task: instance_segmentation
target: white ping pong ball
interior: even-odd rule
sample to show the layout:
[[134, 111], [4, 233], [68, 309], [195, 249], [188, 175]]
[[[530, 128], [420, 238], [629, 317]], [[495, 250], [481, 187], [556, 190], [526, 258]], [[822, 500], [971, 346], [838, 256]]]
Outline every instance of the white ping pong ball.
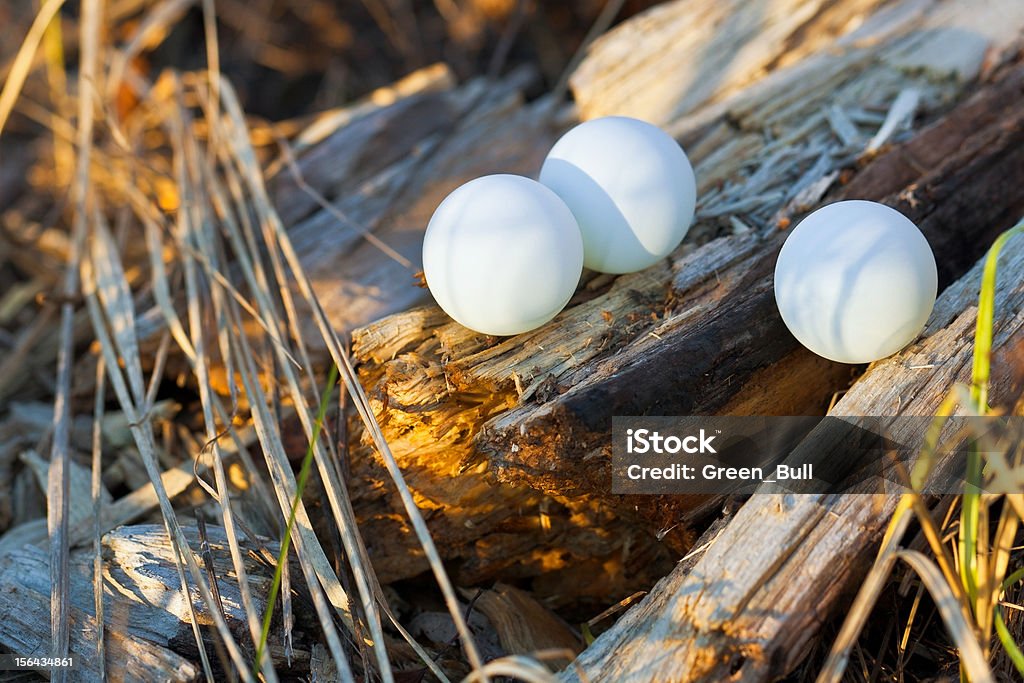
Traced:
[[613, 116], [590, 120], [576, 126], [559, 139], [545, 159], [538, 179], [562, 198], [575, 215], [583, 237], [585, 266], [596, 271], [618, 274], [639, 271], [652, 265], [672, 252], [684, 238], [693, 219], [696, 202], [696, 183], [694, 173], [686, 154], [671, 136], [656, 126], [633, 118]]
[[800, 343], [815, 353], [834, 361], [856, 364], [874, 361], [898, 352], [920, 334], [932, 311], [937, 295], [937, 270], [934, 256], [924, 235], [907, 217], [887, 206], [867, 200], [841, 201], [816, 210], [799, 223], [785, 241], [776, 264], [774, 284], [776, 301], [783, 321]]
[[438, 305], [451, 317], [466, 327], [481, 333], [500, 336], [516, 334], [537, 328], [557, 315], [571, 298], [582, 274], [583, 246], [579, 230], [571, 211], [551, 190], [537, 182], [521, 176], [500, 174], [481, 177], [462, 185], [445, 198], [433, 215], [424, 234], [423, 267], [426, 282]]

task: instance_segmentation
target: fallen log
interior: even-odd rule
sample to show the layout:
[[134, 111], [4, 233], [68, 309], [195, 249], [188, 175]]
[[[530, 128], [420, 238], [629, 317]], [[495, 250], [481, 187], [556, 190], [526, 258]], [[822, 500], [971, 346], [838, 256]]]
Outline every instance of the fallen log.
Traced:
[[713, 3], [669, 2], [656, 7], [600, 37], [589, 50], [588, 57], [572, 75], [570, 83], [583, 120], [608, 115], [627, 115], [666, 125], [704, 102], [718, 100], [747, 86], [764, 71], [781, 63], [792, 63], [829, 45], [853, 20], [871, 14], [881, 3], [876, 0], [862, 0], [831, 4], [820, 0], [773, 2], [769, 0], [731, 0]]
[[[553, 602], [591, 597], [603, 601], [661, 574], [693, 536], [689, 523], [712, 510], [707, 500], [614, 499], [605, 493], [601, 413], [573, 433], [555, 434], [551, 448], [565, 457], [568, 474], [586, 471], [592, 479], [567, 476], [558, 487], [511, 441], [507, 451], [481, 448], [515, 410], [543, 412], [578, 390], [595, 400], [610, 388], [615, 399], [608, 415], [625, 405], [657, 410], [703, 402], [715, 412], [754, 412], [767, 396], [777, 412], [820, 411], [833, 389], [847, 385], [847, 368], [822, 361], [777, 338], [778, 321], [760, 317], [768, 307], [764, 285], [778, 241], [774, 218], [811, 208], [861, 152], [890, 139], [882, 107], [917, 89], [924, 119], [941, 117], [963, 86], [908, 67], [904, 53], [917, 42], [900, 38], [822, 58], [830, 79], [776, 81], [755, 96], [668, 126], [699, 143], [692, 151], [702, 175], [703, 202], [691, 243], [659, 267], [627, 278], [588, 277], [569, 311], [548, 329], [512, 341], [483, 338], [450, 323], [432, 307], [385, 320], [356, 334], [364, 381], [372, 388], [381, 419], [445, 556], [463, 583], [499, 577], [533, 580], [535, 592]], [[364, 228], [384, 236], [404, 260], [413, 262], [425, 217], [445, 191], [470, 176], [493, 170], [532, 169], [561, 124], [552, 127], [545, 107], [524, 105], [515, 82], [455, 90], [443, 77], [400, 93], [396, 104], [362, 109], [325, 146], [300, 150], [300, 167], [312, 187], [346, 209], [343, 217], [324, 208], [282, 170], [282, 191], [294, 204], [282, 207], [337, 328], [347, 329], [426, 296], [411, 284], [410, 267], [392, 254], [385, 269], [381, 246], [361, 241]], [[107, 615], [128, 614], [141, 652], [111, 646], [137, 677], [196, 677], [188, 613], [179, 602], [167, 539], [158, 527], [146, 538], [107, 536], [116, 561], [107, 567], [118, 587]], [[954, 193], [976, 191], [982, 162], [992, 162], [990, 181], [1014, 179], [1019, 126], [1010, 107], [998, 115], [1015, 126], [999, 131], [993, 121], [980, 124], [999, 103], [992, 99], [951, 129], [954, 138], [971, 124], [980, 129], [933, 168], [897, 182], [887, 177], [864, 195], [906, 202], [938, 231], [944, 218], [963, 218], [964, 231], [980, 228], [980, 220], [955, 203]], [[386, 581], [411, 575], [426, 567], [371, 451], [356, 444], [348, 472], [370, 549]], [[766, 625], [762, 660], [743, 638], [700, 653], [702, 667], [720, 651], [741, 653], [716, 669], [750, 666], [751, 675], [782, 670], [797, 654]], [[48, 573], [31, 547], [18, 549], [1, 575], [21, 600], [38, 607], [49, 586], [26, 586], [22, 567], [38, 578]], [[622, 360], [670, 370], [670, 377], [629, 390], [616, 373]], [[986, 237], [980, 229], [964, 242], [943, 245], [944, 280], [962, 273], [962, 253]], [[677, 368], [679, 344], [665, 335], [679, 331], [697, 358], [715, 361], [715, 367]], [[217, 582], [232, 629], [245, 633], [236, 595]], [[78, 626], [89, 622], [90, 587], [85, 583], [71, 609]], [[45, 647], [45, 631], [4, 635], [11, 641], [29, 636]], [[211, 573], [230, 578], [232, 568], [223, 557]], [[252, 571], [258, 592], [265, 595], [266, 571]], [[758, 331], [772, 338], [765, 351], [754, 347]], [[527, 437], [525, 423], [508, 432], [511, 438]], [[827, 527], [811, 515], [810, 535]], [[714, 333], [705, 337], [697, 322], [708, 320]], [[705, 387], [708, 376], [722, 378], [723, 387]], [[878, 522], [861, 513], [870, 535]], [[702, 244], [725, 229], [735, 235]], [[303, 669], [306, 650], [299, 648], [297, 669]], [[744, 607], [753, 601], [748, 592], [735, 603]], [[346, 156], [336, 176], [332, 158]], [[338, 259], [325, 242], [349, 254]], [[338, 272], [353, 276], [338, 287]], [[782, 99], [779, 82], [791, 88]], [[676, 600], [671, 592], [653, 600]], [[508, 481], [493, 482], [494, 470]]]
[[[829, 52], [842, 51], [855, 58], [859, 46], [904, 33], [906, 39], [892, 56], [908, 69], [923, 67], [965, 80], [975, 77], [992, 43], [1004, 45], [1016, 39], [1024, 14], [1019, 4], [1001, 2], [969, 6], [924, 0], [883, 4], [870, 0], [836, 3], [787, 1], [781, 2], [731, 0], [715, 3], [696, 3], [679, 0], [663, 4], [613, 29], [596, 41], [569, 82], [583, 119], [612, 114], [633, 116], [678, 129], [699, 120], [706, 122], [725, 111], [741, 109], [741, 102], [759, 98], [759, 92], [784, 80], [795, 87], [767, 106], [776, 113], [805, 96], [800, 80], [843, 80], [842, 68]], [[797, 66], [786, 73], [772, 70], [785, 65]]]
[[[775, 307], [772, 286], [773, 266], [784, 235], [767, 238], [745, 261], [717, 274], [713, 290], [730, 303], [715, 308], [675, 282], [669, 296], [680, 301], [653, 331], [654, 338], [639, 341], [602, 363], [564, 379], [568, 390], [546, 403], [525, 403], [489, 422], [477, 444], [502, 480], [553, 492], [566, 480], [586, 483], [593, 493], [608, 489], [608, 472], [579, 457], [607, 447], [611, 415], [662, 414], [709, 414], [724, 411], [732, 397], [751, 393], [747, 380], [792, 353], [814, 362], [787, 332]], [[1024, 195], [1018, 189], [1024, 162], [1024, 66], [1018, 65], [951, 115], [890, 154], [895, 159], [869, 167], [838, 196], [881, 200], [912, 218], [928, 239], [938, 263], [940, 291], [984, 252], [997, 235], [1024, 213]], [[920, 156], [937, 161], [907, 185], [905, 175], [892, 169]], [[765, 399], [786, 386], [781, 383], [768, 386]], [[695, 305], [708, 313], [697, 317], [687, 313]]]
[[[188, 606], [181, 597], [181, 586], [172, 554], [173, 550], [162, 524], [120, 527], [102, 538], [103, 570], [105, 660], [102, 664], [112, 681], [198, 681], [202, 674]], [[0, 614], [0, 645], [18, 655], [45, 654], [50, 648], [50, 598], [48, 556], [44, 550], [33, 544], [8, 550], [0, 560]], [[70, 559], [71, 649], [79, 664], [69, 680], [86, 681], [100, 680], [101, 663], [96, 656], [97, 625], [95, 620], [92, 548], [73, 552]], [[240, 643], [247, 643], [248, 626], [223, 527], [206, 525], [210, 551], [208, 570], [215, 574], [224, 616]], [[309, 670], [310, 644], [303, 635], [306, 610], [297, 610], [299, 622], [293, 632], [291, 651], [284, 652], [279, 621], [268, 642], [275, 666], [300, 676]], [[247, 572], [256, 613], [263, 614], [273, 574], [273, 556], [264, 557], [260, 547], [242, 538], [239, 543], [247, 557]], [[203, 633], [206, 650], [216, 671], [221, 669], [215, 650], [216, 635], [201, 597], [193, 585], [190, 597]], [[200, 536], [193, 526], [185, 533], [197, 558], [202, 551]], [[266, 549], [276, 554], [276, 545], [267, 544]], [[302, 576], [296, 566], [292, 577]], [[294, 577], [292, 586], [302, 587]]]
[[[538, 166], [554, 134], [540, 108], [523, 106], [522, 90], [535, 78], [530, 71], [517, 71], [501, 81], [474, 80], [456, 89], [445, 67], [431, 67], [418, 75], [369, 98], [369, 102], [398, 98], [393, 104], [368, 111], [358, 104], [352, 114], [326, 120], [320, 127], [340, 126], [331, 134], [319, 129], [320, 142], [297, 151], [294, 163], [278, 162], [269, 188], [298, 255], [323, 308], [336, 328], [346, 331], [427, 300], [426, 290], [416, 286], [415, 272], [419, 267], [422, 233], [432, 211], [450, 191], [470, 178], [499, 171], [528, 173]], [[328, 210], [318, 199], [332, 203]]]
[[[857, 158], [886, 126], [884, 116], [864, 117], [867, 100], [886, 108], [901, 92], [916, 91], [927, 117], [940, 118], [963, 87], [948, 74], [981, 63], [965, 57], [908, 71], [905, 51], [922, 40], [910, 29], [937, 22], [926, 5], [895, 34], [816, 56], [813, 79], [797, 63], [724, 108], [712, 102], [714, 116], [697, 113], [670, 126], [682, 137], [703, 136], [691, 149], [702, 191], [693, 239], [667, 261], [640, 273], [614, 278], [588, 276], [568, 310], [538, 331], [502, 340], [481, 337], [449, 321], [434, 308], [412, 309], [353, 331], [353, 349], [382, 427], [409, 483], [431, 515], [432, 531], [463, 582], [547, 574], [533, 586], [544, 594], [567, 598], [595, 585], [621, 595], [630, 585], [608, 580], [634, 576], [640, 582], [665, 565], [650, 560], [686, 550], [693, 540], [693, 527], [717, 509], [714, 498], [611, 497], [608, 451], [611, 415], [697, 413], [823, 415], [833, 395], [849, 386], [850, 368], [821, 359], [798, 347], [777, 316], [771, 293], [771, 271], [784, 235], [775, 227], [814, 207], [840, 175], [855, 170]], [[853, 174], [867, 177], [845, 195], [885, 201], [908, 213], [934, 242], [944, 286], [963, 273], [1013, 213], [1024, 208], [1012, 185], [1021, 168], [1019, 130], [996, 122], [1016, 122], [1021, 68], [1006, 67], [969, 103], [893, 154], [917, 169], [913, 176], [881, 165]], [[386, 490], [379, 486], [355, 486], [368, 493], [355, 505], [371, 537], [403, 537], [402, 526]], [[423, 569], [413, 549], [370, 543], [383, 577], [398, 578]], [[380, 482], [372, 456], [355, 452], [353, 479]], [[860, 123], [853, 136], [839, 134], [835, 111], [847, 106]], [[603, 567], [569, 584], [550, 570], [555, 567]], [[966, 2], [939, 14], [949, 21], [971, 11]], [[913, 166], [920, 150], [941, 163]], [[999, 202], [989, 202], [993, 188], [1004, 188]], [[723, 230], [734, 234], [699, 244]]]
[[[897, 495], [867, 494], [875, 483], [867, 482], [847, 495], [787, 495], [765, 483], [741, 508], [691, 568], [680, 567], [654, 587], [649, 595], [595, 642], [561, 676], [562, 681], [674, 681], [775, 680], [791, 672], [810, 651], [808, 646], [858, 583], [869, 566], [897, 502]], [[941, 295], [921, 340], [899, 354], [874, 364], [828, 414], [839, 416], [932, 416], [956, 382], [970, 382], [978, 294], [983, 263], [979, 261], [972, 270]], [[990, 391], [992, 405], [1014, 405], [1024, 393], [1024, 241], [1019, 236], [1008, 244], [1000, 263]], [[824, 460], [837, 451], [823, 428], [811, 432], [791, 456], [797, 461]], [[959, 454], [945, 451], [934, 465], [940, 470]]]

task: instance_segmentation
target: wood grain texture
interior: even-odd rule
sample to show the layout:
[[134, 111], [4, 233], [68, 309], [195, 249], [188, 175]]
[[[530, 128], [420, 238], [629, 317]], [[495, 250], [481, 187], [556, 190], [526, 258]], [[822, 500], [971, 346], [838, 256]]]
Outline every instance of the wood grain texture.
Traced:
[[[608, 443], [612, 415], [667, 414], [708, 414], [722, 411], [733, 397], [747, 393], [746, 380], [800, 349], [779, 318], [772, 292], [772, 272], [783, 234], [760, 243], [750, 257], [723, 271], [714, 271], [713, 295], [700, 295], [701, 284], [707, 287], [710, 274], [692, 290], [672, 291], [679, 302], [654, 331], [658, 338], [639, 341], [582, 374], [566, 377], [567, 391], [545, 403], [525, 403], [491, 421], [478, 443], [501, 479], [550, 491], [562, 477], [587, 486], [590, 491], [608, 490], [608, 473], [596, 468], [593, 459], [584, 466], [574, 454], [589, 453]], [[881, 200], [912, 218], [928, 239], [938, 263], [940, 291], [981, 256], [997, 235], [1024, 213], [1024, 195], [1018, 188], [1024, 169], [1024, 92], [1021, 88], [1024, 65], [1009, 69], [996, 84], [979, 92], [949, 118], [866, 168], [839, 196]], [[901, 173], [892, 174], [890, 156], [904, 161], [923, 149], [942, 162], [921, 168], [922, 172], [906, 186]], [[1005, 114], [986, 125], [988, 114], [972, 119], [970, 112], [985, 111], [997, 101]], [[782, 377], [765, 396], [784, 390], [788, 379]], [[707, 314], [691, 316], [692, 307], [703, 307]], [[719, 299], [728, 305], [713, 306]]]
[[[183, 598], [170, 544], [162, 525], [139, 525], [119, 528], [103, 537], [104, 615], [106, 646], [106, 670], [112, 681], [191, 681], [200, 678], [199, 656], [193, 636], [189, 609]], [[8, 551], [0, 560], [0, 614], [0, 645], [17, 654], [44, 653], [49, 651], [49, 577], [46, 553], [33, 544]], [[95, 654], [96, 625], [94, 615], [91, 549], [72, 553], [70, 564], [71, 651], [81, 664], [69, 680], [98, 681], [99, 669]], [[207, 525], [212, 561], [225, 618], [237, 637], [249, 633], [223, 527]], [[256, 611], [262, 614], [274, 569], [259, 547], [243, 539], [240, 543], [247, 556], [247, 571]], [[295, 637], [290, 672], [301, 676], [309, 667], [309, 644], [303, 639], [301, 623]], [[212, 621], [197, 590], [190, 597], [204, 633], [208, 653], [214, 653]], [[273, 647], [269, 650], [280, 673], [290, 670], [282, 649]], [[200, 538], [194, 527], [185, 530], [193, 551], [200, 555]], [[294, 577], [301, 575], [296, 567], [292, 574], [293, 587], [303, 588]], [[281, 642], [277, 630], [271, 632], [271, 644]], [[264, 547], [276, 554], [276, 544]], [[214, 668], [219, 668], [219, 661], [213, 657]]]
[[474, 604], [488, 619], [497, 634], [503, 650], [509, 654], [529, 655], [544, 650], [562, 650], [574, 655], [579, 653], [583, 645], [576, 632], [528, 593], [509, 585], [498, 583], [491, 589], [482, 591], [476, 598]]
[[[494, 344], [422, 309], [358, 330], [354, 338], [357, 357], [380, 364], [364, 363], [364, 378], [375, 390], [380, 420], [413, 472], [415, 485], [442, 488], [436, 481], [460, 473], [460, 495], [446, 513], [455, 514], [487, 489], [478, 454], [483, 454], [491, 472], [512, 488], [494, 490], [524, 497], [522, 484], [569, 504], [594, 495], [630, 520], [640, 515], [654, 531], [676, 527], [680, 534], [666, 539], [680, 549], [689, 541], [682, 530], [707, 512], [708, 501], [610, 498], [607, 447], [611, 415], [704, 413], [771, 410], [798, 413], [822, 410], [850, 374], [845, 367], [826, 362], [801, 349], [785, 329], [774, 306], [770, 277], [784, 233], [762, 239], [752, 234], [722, 238], [684, 254], [672, 264], [616, 279], [606, 291], [565, 311], [551, 326]], [[948, 119], [868, 166], [842, 195], [883, 200], [916, 219], [934, 246], [943, 286], [965, 269], [965, 260], [977, 258], [1011, 216], [1024, 211], [1024, 200], [1011, 185], [1023, 169], [1016, 114], [984, 125], [988, 118], [967, 120], [960, 108]], [[1007, 111], [1020, 101], [1019, 67], [963, 105], [964, 112], [987, 110], [986, 102], [1000, 101]], [[890, 159], [907, 159], [923, 148], [944, 161], [907, 184]], [[480, 483], [476, 491], [465, 486], [467, 467]], [[475, 437], [474, 450], [465, 446], [467, 436]], [[375, 346], [388, 338], [386, 350]]]
[[[781, 493], [766, 483], [747, 501], [691, 569], [679, 568], [656, 585], [649, 596], [576, 659], [587, 678], [583, 679], [571, 667], [560, 674], [563, 681], [680, 681], [774, 680], [788, 673], [803, 659], [820, 626], [835, 612], [866, 570], [898, 498], [893, 495], [797, 495]], [[970, 382], [977, 295], [982, 267], [981, 261], [941, 296], [921, 340], [901, 353], [876, 363], [833, 408], [830, 415], [932, 416], [955, 382]], [[1000, 265], [994, 344], [993, 405], [1012, 404], [1024, 393], [1024, 239], [1018, 237], [1008, 245]], [[817, 429], [795, 451], [792, 458], [829, 457], [828, 435]]]
[[[422, 235], [430, 215], [444, 197], [462, 183], [477, 176], [498, 172], [530, 174], [538, 167], [554, 135], [541, 108], [524, 106], [521, 90], [534, 79], [530, 71], [518, 71], [500, 81], [473, 80], [458, 88], [451, 87], [450, 79], [421, 79], [421, 90], [400, 89], [396, 102], [356, 117], [298, 155], [297, 166], [303, 180], [333, 206], [333, 211], [324, 210], [300, 187], [287, 167], [281, 167], [270, 186], [271, 193], [318, 299], [334, 325], [344, 331], [428, 300], [427, 291], [416, 284], [415, 273], [420, 267]], [[361, 236], [367, 231], [410, 262], [410, 266], [393, 259]]]
[[[481, 581], [500, 577], [531, 578], [533, 588], [557, 602], [593, 589], [623, 595], [661, 568], [666, 558], [687, 551], [694, 539], [693, 529], [714, 515], [720, 502], [707, 498], [610, 497], [607, 444], [612, 414], [730, 413], [823, 414], [835, 392], [845, 389], [853, 377], [850, 368], [818, 358], [797, 345], [779, 319], [772, 299], [771, 272], [783, 237], [776, 222], [794, 220], [826, 199], [850, 196], [886, 201], [918, 220], [936, 245], [944, 285], [961, 275], [1020, 204], [1008, 178], [1020, 177], [1017, 135], [1012, 127], [1002, 133], [991, 114], [973, 117], [962, 108], [913, 146], [896, 145], [906, 164], [925, 146], [939, 163], [919, 165], [911, 178], [885, 154], [866, 167], [861, 154], [899, 92], [915, 88], [920, 94], [919, 118], [942, 121], [965, 86], [950, 75], [948, 62], [908, 70], [906, 52], [943, 21], [959, 22], [969, 3], [955, 2], [951, 6], [917, 2], [893, 30], [889, 21], [866, 20], [843, 49], [822, 50], [782, 68], [722, 102], [711, 102], [668, 126], [687, 140], [702, 191], [692, 238], [669, 259], [642, 272], [615, 278], [588, 274], [569, 307], [549, 325], [509, 339], [484, 338], [448, 321], [435, 307], [413, 308], [353, 330], [353, 350], [383, 429], [421, 505], [431, 511], [429, 524], [460, 580]], [[370, 538], [409, 538], [395, 506], [371, 451], [353, 450], [353, 481], [361, 481], [356, 508]], [[371, 540], [371, 551], [386, 581], [423, 570], [415, 549]], [[1009, 84], [1020, 74], [1003, 78], [970, 111], [989, 110], [1000, 97], [1005, 118], [1019, 97]], [[853, 134], [839, 135], [827, 113], [839, 109], [858, 121]], [[836, 191], [840, 172], [862, 184]], [[1010, 197], [991, 202], [993, 185]], [[572, 567], [586, 580], [564, 580]], [[964, 211], [970, 202], [983, 202], [981, 210]], [[896, 139], [907, 140], [907, 129], [898, 129]]]
[[583, 120], [608, 115], [634, 116], [681, 131], [729, 110], [766, 116], [783, 110], [818, 84], [843, 82], [849, 66], [864, 58], [873, 59], [873, 43], [903, 36], [885, 58], [903, 70], [927, 69], [938, 76], [970, 81], [980, 73], [991, 46], [1003, 47], [1015, 40], [1024, 19], [1024, 8], [1010, 0], [986, 3], [930, 0], [827, 2], [792, 0], [740, 0], [711, 3], [677, 0], [654, 7], [596, 40], [570, 82]]
[[826, 46], [849, 29], [854, 20], [872, 12], [882, 2], [865, 0], [831, 3], [820, 0], [732, 0], [710, 3], [696, 3], [679, 0], [655, 7], [609, 32], [593, 44], [580, 68], [573, 74], [570, 83], [583, 120], [612, 114], [631, 116], [664, 125], [706, 102], [719, 99], [748, 85], [774, 66], [793, 62]]

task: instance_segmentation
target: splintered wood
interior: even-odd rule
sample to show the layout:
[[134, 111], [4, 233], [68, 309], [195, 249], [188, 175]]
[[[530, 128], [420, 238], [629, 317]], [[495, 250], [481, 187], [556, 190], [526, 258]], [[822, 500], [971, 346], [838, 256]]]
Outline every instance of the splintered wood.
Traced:
[[[1013, 187], [1022, 170], [1019, 120], [1021, 70], [978, 60], [978, 49], [996, 51], [1007, 41], [1003, 27], [973, 41], [954, 59], [908, 63], [909, 55], [936, 31], [961, 30], [972, 3], [939, 6], [920, 2], [888, 7], [885, 21], [868, 18], [830, 50], [820, 50], [718, 100], [680, 107], [665, 123], [685, 143], [701, 186], [697, 221], [688, 240], [670, 259], [643, 272], [614, 278], [589, 274], [567, 311], [539, 330], [503, 340], [481, 337], [450, 321], [436, 307], [418, 308], [379, 320], [353, 332], [353, 350], [379, 419], [410, 484], [432, 511], [432, 529], [464, 579], [482, 580], [504, 575], [536, 576], [534, 587], [562, 599], [588, 591], [592, 579], [622, 595], [662, 567], [648, 559], [686, 551], [695, 524], [717, 511], [719, 501], [706, 497], [611, 497], [608, 449], [611, 416], [635, 414], [824, 414], [833, 395], [849, 386], [852, 370], [807, 353], [787, 333], [772, 301], [771, 272], [787, 226], [826, 199], [852, 197], [885, 201], [918, 222], [935, 248], [943, 287], [962, 275], [1002, 230], [1024, 211], [1024, 200]], [[362, 499], [356, 509], [379, 539], [408, 537], [385, 487], [358, 485], [376, 496]], [[406, 576], [422, 567], [392, 542], [370, 542], [386, 576]], [[992, 84], [947, 119], [942, 118], [982, 67]], [[380, 481], [379, 467], [366, 451], [354, 461], [354, 481]], [[865, 162], [897, 143], [913, 138], [912, 126], [938, 120], [934, 127], [879, 159], [870, 171], [857, 171]], [[553, 579], [556, 569], [575, 567], [569, 586]], [[604, 568], [595, 576], [584, 571], [598, 557]], [[577, 78], [577, 97], [589, 86]], [[594, 53], [613, 49], [599, 43]]]
[[[562, 681], [595, 682], [775, 680], [787, 674], [804, 658], [823, 621], [830, 616], [866, 572], [897, 502], [898, 495], [809, 495], [782, 494], [767, 483], [747, 501], [691, 567], [681, 567], [657, 584], [648, 596], [580, 656], [561, 676]], [[902, 352], [875, 364], [830, 411], [829, 415], [933, 416], [956, 382], [970, 383], [977, 304], [983, 259], [941, 295], [921, 340]], [[993, 346], [993, 375], [990, 386], [992, 405], [1013, 404], [1024, 392], [1024, 237], [1010, 243], [1000, 264], [1000, 281]], [[811, 457], [826, 459], [837, 448], [822, 430], [812, 432], [791, 456], [801, 462]], [[949, 451], [935, 465], [939, 470], [958, 453]]]
[[[151, 473], [139, 473], [135, 411], [110, 412], [99, 430], [110, 493], [100, 485], [100, 518], [93, 521], [85, 469], [71, 466], [70, 648], [84, 664], [72, 681], [98, 677], [91, 551], [82, 548], [100, 528], [107, 662], [117, 662], [120, 680], [194, 681], [203, 675], [190, 604], [218, 675], [227, 667], [213, 645], [237, 637], [236, 661], [252, 661], [252, 616], [264, 613], [277, 547], [259, 538], [278, 535], [292, 501], [295, 465], [306, 450], [310, 419], [304, 388], [328, 360], [311, 297], [290, 296], [303, 270], [333, 330], [350, 334], [360, 382], [447, 569], [458, 586], [494, 585], [476, 597], [508, 654], [552, 647], [575, 654], [582, 645], [549, 607], [598, 612], [625, 596], [651, 590], [561, 674], [564, 681], [769, 680], [791, 673], [824, 621], [863, 574], [894, 504], [892, 498], [756, 495], [724, 519], [720, 497], [611, 496], [609, 438], [612, 416], [638, 414], [824, 415], [839, 392], [833, 415], [927, 415], [969, 369], [980, 259], [994, 238], [1024, 214], [1024, 59], [1010, 45], [1024, 26], [1024, 4], [1016, 0], [810, 0], [674, 0], [626, 22], [597, 41], [571, 79], [577, 110], [523, 96], [536, 79], [528, 70], [459, 85], [445, 66], [427, 68], [347, 108], [317, 116], [287, 141], [278, 138], [289, 126], [253, 131], [277, 153], [262, 174], [237, 103], [205, 122], [245, 153], [229, 162], [233, 187], [200, 163], [199, 142], [182, 121], [181, 83], [173, 73], [157, 84], [178, 167], [155, 171], [189, 178], [158, 207], [180, 224], [146, 224], [147, 239], [109, 250], [126, 264], [149, 264], [125, 270], [122, 307], [135, 317], [107, 321], [118, 339], [132, 338], [147, 363], [176, 338], [162, 378], [200, 385], [206, 433], [185, 422], [174, 402], [149, 403], [143, 424], [181, 429], [171, 437], [196, 461], [147, 448]], [[536, 174], [551, 143], [579, 117], [630, 114], [660, 123], [684, 145], [697, 171], [699, 194], [696, 222], [679, 250], [649, 270], [617, 277], [588, 273], [566, 311], [540, 329], [505, 340], [478, 335], [450, 321], [417, 280], [423, 229], [442, 198], [463, 182], [488, 173]], [[332, 679], [371, 626], [381, 630], [382, 585], [431, 570], [393, 479], [361, 428], [330, 425], [346, 444], [314, 447], [321, 484], [298, 509], [295, 564], [271, 638], [270, 659], [295, 675]], [[920, 226], [935, 251], [943, 294], [920, 341], [862, 374], [810, 354], [789, 335], [773, 304], [772, 271], [787, 228], [821, 203], [843, 198], [874, 199], [894, 206]], [[37, 455], [53, 411], [32, 399], [53, 393], [39, 377], [57, 355], [53, 323], [42, 314], [0, 361], [0, 507], [0, 646], [19, 653], [46, 651], [50, 643], [49, 571], [42, 495], [48, 464]], [[181, 289], [195, 290], [195, 274], [165, 273], [163, 251], [177, 236], [210, 252], [186, 259], [198, 271], [222, 257], [221, 230], [237, 215], [235, 251], [258, 263], [257, 229], [286, 228], [298, 262], [274, 263], [272, 290], [233, 283], [239, 261], [205, 273], [232, 320], [192, 307]], [[993, 362], [992, 401], [1016, 401], [1024, 388], [1024, 251], [1011, 247], [1001, 267]], [[12, 316], [49, 288], [71, 245], [60, 230], [10, 222], [10, 260], [33, 279], [0, 299], [0, 318]], [[207, 524], [208, 553], [191, 519], [169, 513], [171, 502], [212, 520], [228, 509], [194, 485], [217, 475], [245, 528], [237, 535]], [[425, 654], [385, 633], [362, 656], [432, 667], [451, 644]], [[184, 533], [180, 558], [161, 524], [114, 528], [118, 524], [156, 521], [160, 503], [169, 524]], [[96, 354], [83, 354], [72, 386], [93, 392]], [[74, 317], [74, 338], [84, 346], [98, 330], [83, 308]], [[91, 451], [89, 422], [70, 424], [71, 448]], [[191, 564], [191, 585], [213, 595], [182, 595], [176, 559]], [[252, 310], [277, 310], [279, 294], [295, 324], [258, 319]], [[827, 439], [814, 433], [799, 449], [828, 451]], [[253, 605], [237, 584], [242, 568], [248, 576]], [[236, 563], [227, 552], [236, 535], [242, 555]], [[242, 486], [231, 480], [231, 464], [240, 463]], [[376, 574], [357, 566], [368, 553]], [[352, 589], [349, 571], [368, 577]]]

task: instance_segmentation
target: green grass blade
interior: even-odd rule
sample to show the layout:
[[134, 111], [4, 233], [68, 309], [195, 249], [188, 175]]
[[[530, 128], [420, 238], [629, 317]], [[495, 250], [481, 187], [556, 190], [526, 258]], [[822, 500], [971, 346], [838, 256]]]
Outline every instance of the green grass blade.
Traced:
[[960, 557], [960, 571], [969, 600], [973, 606], [977, 597], [977, 533], [980, 510], [980, 491], [977, 485], [981, 478], [982, 470], [979, 454], [972, 443], [968, 453], [967, 474], [961, 509], [961, 532], [958, 542], [958, 550]]
[[983, 270], [979, 299], [973, 361], [971, 394], [981, 413], [987, 412], [988, 384], [990, 377], [990, 362], [992, 342], [998, 257], [1003, 247], [1009, 239], [1018, 234], [1024, 234], [1024, 221], [999, 236], [990, 249]]
[[1004, 621], [1001, 608], [997, 607], [995, 611], [995, 626], [998, 637], [1012, 663], [1019, 673], [1024, 677], [1024, 655], [1015, 642]]
[[[988, 391], [993, 334], [996, 286], [999, 255], [1005, 244], [1015, 235], [1024, 233], [1024, 220], [999, 236], [989, 250], [983, 269], [979, 297], [972, 370], [971, 398], [979, 414], [986, 414], [988, 410]], [[978, 597], [977, 554], [978, 527], [980, 514], [980, 486], [983, 474], [983, 464], [976, 446], [972, 443], [968, 453], [967, 479], [961, 507], [960, 534], [958, 545], [962, 578], [971, 603], [975, 604]]]
[[[994, 612], [996, 633], [1008, 656], [1019, 673], [1024, 677], [1024, 655], [1017, 645], [1007, 627], [1004, 620], [1001, 607], [997, 606]], [[1024, 579], [1024, 567], [1018, 569], [1003, 580], [1003, 590]]]
[[1005, 590], [1016, 583], [1024, 579], [1024, 567], [1018, 569], [1004, 579], [1003, 584], [1003, 589]]
[[257, 671], [267, 642], [275, 604], [282, 577], [282, 568], [287, 559], [291, 535], [295, 522], [298, 507], [311, 470], [315, 448], [323, 427], [330, 395], [338, 379], [338, 369], [336, 365], [332, 366], [321, 397], [313, 432], [303, 460], [287, 524], [280, 548], [264, 615], [260, 640], [256, 651], [255, 666]]

